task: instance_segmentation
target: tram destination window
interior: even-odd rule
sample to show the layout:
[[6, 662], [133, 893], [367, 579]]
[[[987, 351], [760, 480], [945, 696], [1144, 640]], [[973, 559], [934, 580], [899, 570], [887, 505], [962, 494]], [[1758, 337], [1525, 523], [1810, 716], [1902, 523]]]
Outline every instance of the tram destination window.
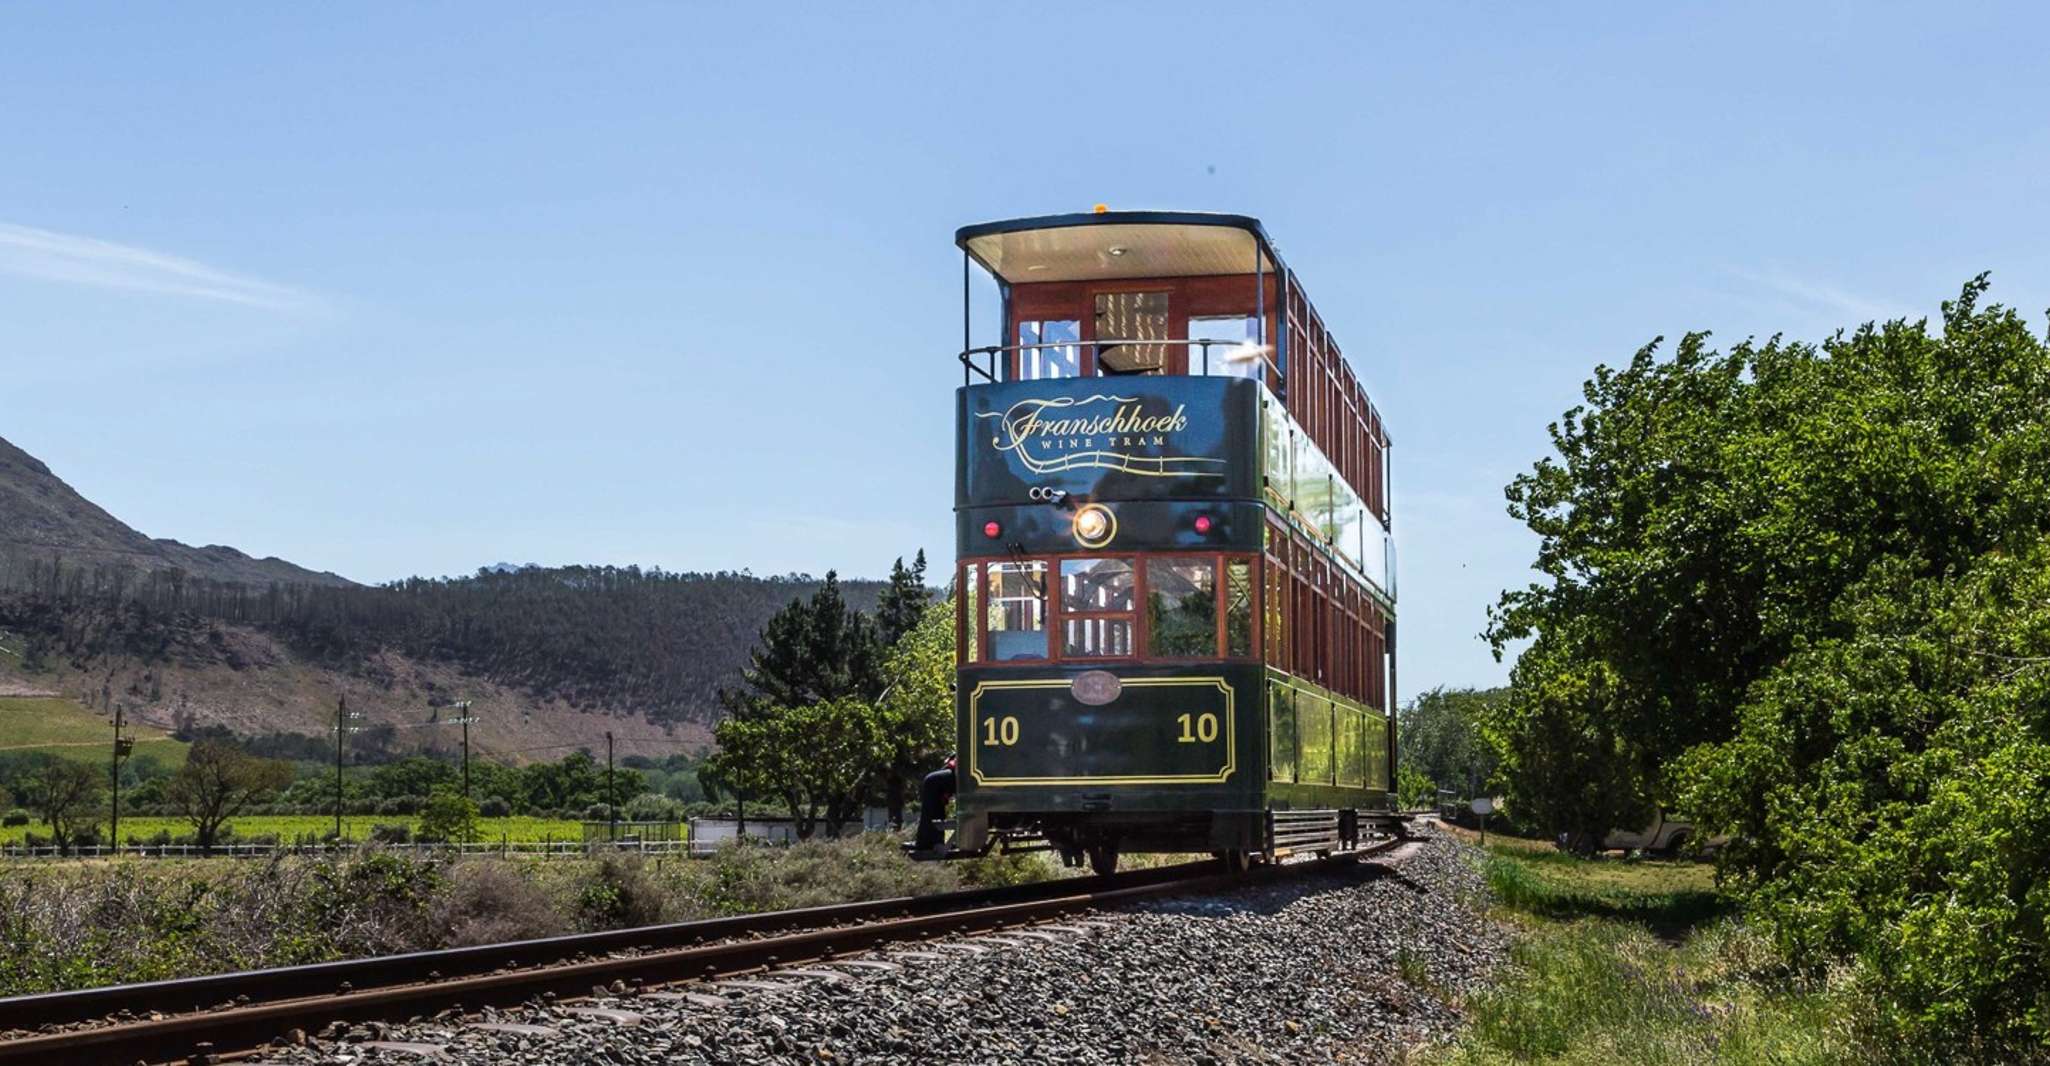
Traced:
[[1076, 320], [1028, 320], [1019, 322], [1018, 380], [1071, 378], [1081, 376], [1080, 322]]
[[1105, 374], [1159, 374], [1165, 372], [1167, 345], [1139, 342], [1167, 340], [1169, 327], [1169, 295], [1164, 292], [1099, 293], [1095, 298], [1095, 336], [1098, 340], [1097, 359], [1099, 371]]
[[1109, 559], [1071, 559], [1061, 561], [1061, 608], [1064, 616], [1062, 655], [1075, 658], [1126, 657], [1134, 654], [1135, 573], [1130, 559], [1113, 558]]
[[1154, 656], [1191, 658], [1216, 656], [1217, 650], [1217, 609], [1216, 568], [1210, 559], [1195, 560], [1157, 558], [1147, 559], [1149, 653]]
[[991, 661], [1004, 661], [1045, 658], [1047, 654], [1046, 618], [1046, 563], [1037, 561], [992, 563], [988, 565], [989, 598], [988, 629]]
[[[1253, 316], [1191, 316], [1188, 327], [1190, 374], [1261, 379], [1264, 363], [1258, 345], [1258, 320]], [[1219, 342], [1204, 345], [1200, 341]]]

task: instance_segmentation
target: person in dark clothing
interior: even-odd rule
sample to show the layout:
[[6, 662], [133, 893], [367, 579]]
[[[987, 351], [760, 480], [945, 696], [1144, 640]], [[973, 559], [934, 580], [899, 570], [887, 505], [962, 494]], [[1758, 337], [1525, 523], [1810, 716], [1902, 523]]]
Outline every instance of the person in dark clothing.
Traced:
[[956, 756], [949, 755], [944, 768], [928, 774], [922, 780], [920, 788], [920, 815], [913, 848], [921, 852], [936, 850], [942, 842], [943, 834], [940, 825], [946, 815], [946, 807], [956, 791]]

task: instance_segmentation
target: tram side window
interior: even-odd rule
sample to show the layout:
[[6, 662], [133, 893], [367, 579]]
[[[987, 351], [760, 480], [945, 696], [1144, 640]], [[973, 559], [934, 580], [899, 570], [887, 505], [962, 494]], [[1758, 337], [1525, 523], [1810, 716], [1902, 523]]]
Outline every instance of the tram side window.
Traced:
[[1188, 339], [1192, 342], [1208, 341], [1221, 342], [1207, 345], [1192, 343], [1189, 352], [1190, 374], [1261, 379], [1263, 366], [1262, 354], [1258, 348], [1258, 321], [1255, 316], [1191, 316], [1188, 325]]
[[988, 627], [991, 661], [1004, 661], [1047, 658], [1046, 616], [1046, 565], [1043, 561], [992, 563], [988, 565], [989, 595]]
[[1226, 619], [1226, 655], [1230, 657], [1250, 657], [1253, 653], [1252, 614], [1253, 589], [1250, 560], [1228, 560], [1225, 565], [1226, 575], [1225, 601]]
[[1076, 320], [1028, 320], [1019, 322], [1018, 376], [1020, 380], [1071, 378], [1081, 376], [1080, 322]]
[[1061, 561], [1061, 608], [1064, 620], [1062, 654], [1068, 658], [1126, 657], [1134, 654], [1135, 573], [1130, 559], [1106, 558], [1102, 559], [1070, 559]]
[[1146, 578], [1148, 593], [1148, 635], [1150, 655], [1161, 657], [1214, 657], [1217, 653], [1217, 610], [1216, 570], [1212, 559], [1151, 558], [1146, 561]]

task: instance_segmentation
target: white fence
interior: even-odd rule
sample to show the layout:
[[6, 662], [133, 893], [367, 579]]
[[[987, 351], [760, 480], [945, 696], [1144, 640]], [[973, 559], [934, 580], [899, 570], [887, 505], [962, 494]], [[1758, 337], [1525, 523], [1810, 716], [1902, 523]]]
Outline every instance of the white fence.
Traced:
[[[485, 855], [555, 857], [582, 857], [604, 853], [706, 856], [741, 839], [740, 824], [735, 818], [689, 818], [684, 840], [662, 840], [627, 834], [616, 841], [574, 839], [520, 842], [420, 843], [379, 843], [357, 840], [334, 844], [283, 844], [225, 843], [208, 850], [194, 844], [142, 844], [78, 846], [63, 852], [54, 846], [0, 845], [0, 859], [60, 859], [121, 857], [176, 859], [211, 857], [263, 858], [281, 854], [320, 855], [351, 852], [366, 847], [396, 852], [433, 855]], [[746, 818], [746, 841], [755, 844], [786, 846], [797, 842], [796, 826], [790, 818]], [[842, 836], [888, 830], [887, 813], [878, 808], [867, 811], [861, 821], [843, 826]], [[820, 821], [813, 835], [826, 837], [826, 826]], [[622, 831], [631, 828], [630, 823], [620, 823]]]

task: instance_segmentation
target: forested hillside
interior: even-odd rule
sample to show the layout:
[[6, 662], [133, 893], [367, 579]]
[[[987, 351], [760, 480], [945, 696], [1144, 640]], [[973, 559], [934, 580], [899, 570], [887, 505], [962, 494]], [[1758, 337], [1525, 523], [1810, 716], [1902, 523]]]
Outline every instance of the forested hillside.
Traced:
[[[746, 573], [675, 573], [631, 567], [485, 567], [470, 577], [407, 580], [373, 588], [277, 559], [256, 560], [228, 546], [198, 548], [142, 535], [76, 492], [38, 459], [0, 440], [0, 689], [73, 695], [107, 711], [118, 701], [140, 719], [169, 727], [221, 724], [245, 733], [329, 733], [335, 706], [345, 696], [375, 724], [403, 729], [432, 724], [431, 709], [459, 696], [491, 697], [500, 715], [488, 730], [502, 747], [562, 740], [601, 741], [606, 719], [644, 719], [671, 746], [685, 736], [702, 740], [719, 711], [718, 689], [737, 684], [755, 638], [772, 615], [822, 584], [807, 574], [761, 577]], [[854, 581], [841, 592], [857, 610], [873, 607], [882, 583]], [[399, 737], [399, 745], [431, 744], [430, 733]]]
[[[820, 582], [804, 574], [761, 578], [745, 573], [683, 574], [610, 567], [531, 568], [449, 579], [415, 579], [379, 587], [272, 584], [259, 588], [159, 571], [137, 574], [118, 564], [68, 564], [62, 558], [0, 558], [0, 629], [18, 635], [21, 665], [29, 672], [65, 665], [79, 670], [104, 660], [246, 669], [270, 656], [236, 637], [236, 630], [255, 630], [313, 666], [377, 681], [386, 652], [420, 662], [448, 664], [483, 680], [574, 710], [630, 713], [656, 721], [710, 721], [717, 711], [717, 689], [736, 683], [762, 625], [791, 600], [810, 594]], [[842, 589], [852, 605], [871, 608], [881, 585], [874, 582], [849, 582]]]

